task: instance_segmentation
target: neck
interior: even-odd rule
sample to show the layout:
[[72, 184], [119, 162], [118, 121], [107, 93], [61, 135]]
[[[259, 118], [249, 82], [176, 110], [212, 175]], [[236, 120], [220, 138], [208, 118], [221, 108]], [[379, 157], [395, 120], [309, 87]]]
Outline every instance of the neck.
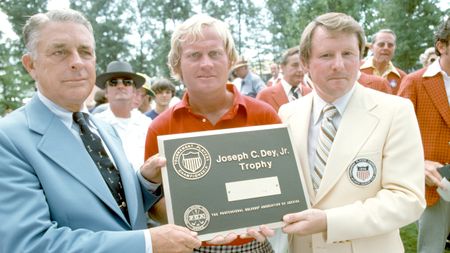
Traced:
[[132, 101], [127, 102], [129, 103], [110, 103], [110, 106], [111, 110], [116, 117], [123, 118], [130, 118], [131, 116], [132, 105]]
[[446, 60], [442, 58], [442, 55], [439, 61], [439, 65], [440, 64], [442, 70], [448, 75], [450, 75], [450, 64], [449, 64], [445, 61]]
[[156, 104], [156, 106], [155, 111], [159, 114], [166, 110], [169, 106], [167, 105], [160, 105]]
[[207, 118], [213, 125], [218, 122], [221, 117], [230, 109], [233, 103], [234, 96], [232, 92], [225, 89], [215, 96], [191, 96], [189, 93], [189, 103], [194, 113], [199, 114]]
[[381, 61], [379, 62], [374, 59], [373, 60], [373, 64], [376, 69], [381, 73], [384, 73], [387, 68], [388, 68], [389, 64], [390, 61]]

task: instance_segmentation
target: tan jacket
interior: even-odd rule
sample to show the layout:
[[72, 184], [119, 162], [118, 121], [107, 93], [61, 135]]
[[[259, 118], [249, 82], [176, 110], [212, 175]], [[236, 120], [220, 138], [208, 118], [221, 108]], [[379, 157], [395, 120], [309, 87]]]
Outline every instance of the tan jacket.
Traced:
[[[312, 207], [325, 210], [327, 214], [327, 232], [304, 237], [290, 235], [290, 252], [313, 253], [325, 252], [340, 253], [377, 253], [382, 252], [397, 253], [404, 252], [403, 246], [398, 229], [418, 219], [425, 208], [424, 189], [424, 169], [423, 152], [419, 130], [412, 105], [408, 100], [376, 91], [357, 84], [343, 115], [329, 157], [321, 185], [316, 195], [312, 187], [308, 158], [307, 147], [308, 134], [313, 98], [311, 94], [291, 103], [284, 105], [280, 108], [279, 114], [283, 122], [288, 124], [292, 135], [293, 144], [301, 165], [300, 171], [304, 176]], [[358, 177], [357, 171], [361, 161], [372, 163], [370, 176], [365, 181]]]

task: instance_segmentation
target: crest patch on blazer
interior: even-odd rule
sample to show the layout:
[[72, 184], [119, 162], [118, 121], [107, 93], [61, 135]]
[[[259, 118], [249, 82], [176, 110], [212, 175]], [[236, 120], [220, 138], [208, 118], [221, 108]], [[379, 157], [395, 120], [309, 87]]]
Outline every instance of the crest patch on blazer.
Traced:
[[360, 186], [364, 186], [369, 184], [375, 179], [377, 171], [376, 167], [374, 163], [368, 159], [364, 158], [363, 158], [355, 160], [350, 166], [349, 169], [349, 176], [351, 181], [355, 184]]

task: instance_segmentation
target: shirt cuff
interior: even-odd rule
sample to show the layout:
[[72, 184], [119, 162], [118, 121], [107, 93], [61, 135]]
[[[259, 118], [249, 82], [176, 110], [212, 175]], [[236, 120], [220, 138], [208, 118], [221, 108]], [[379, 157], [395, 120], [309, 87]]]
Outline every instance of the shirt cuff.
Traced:
[[151, 235], [149, 229], [145, 230], [144, 229], [145, 245], [145, 253], [152, 253], [152, 246]]
[[145, 179], [142, 175], [139, 170], [137, 172], [138, 178], [141, 184], [142, 185], [143, 185], [145, 189], [151, 191], [151, 192], [155, 192], [158, 188], [161, 185], [159, 184], [153, 183]]

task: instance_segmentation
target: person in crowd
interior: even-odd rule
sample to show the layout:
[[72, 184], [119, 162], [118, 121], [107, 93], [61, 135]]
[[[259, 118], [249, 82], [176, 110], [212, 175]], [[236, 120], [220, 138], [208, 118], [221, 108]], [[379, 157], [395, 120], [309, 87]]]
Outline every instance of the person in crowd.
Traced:
[[236, 62], [231, 71], [237, 77], [235, 82], [233, 82], [241, 93], [241, 94], [255, 98], [262, 89], [266, 87], [265, 84], [260, 77], [251, 71], [250, 71], [248, 62], [241, 56]]
[[421, 63], [423, 67], [427, 67], [431, 64], [436, 60], [438, 56], [436, 55], [435, 48], [433, 47], [429, 47], [431, 48], [427, 48], [419, 57], [420, 63]]
[[194, 232], [180, 226], [168, 225], [147, 229], [145, 212], [161, 197], [161, 189], [150, 189], [145, 186], [150, 183], [143, 175], [150, 167], [144, 166], [136, 174], [127, 160], [117, 135], [112, 127], [89, 114], [85, 102], [94, 86], [96, 75], [95, 43], [92, 26], [82, 14], [69, 8], [32, 15], [27, 21], [23, 29], [23, 38], [27, 51], [22, 58], [22, 64], [36, 83], [37, 91], [29, 103], [0, 120], [0, 158], [2, 166], [0, 173], [0, 201], [6, 204], [0, 205], [0, 252], [16, 253], [29, 252], [59, 253], [64, 252], [92, 252], [113, 253], [132, 252], [136, 253], [179, 252], [190, 252], [201, 244]]
[[136, 89], [136, 92], [134, 101], [133, 108], [137, 108], [140, 112], [145, 114], [151, 110], [151, 103], [153, 99], [154, 95], [154, 94], [150, 87], [151, 78], [147, 75], [142, 73], [136, 73], [139, 75], [144, 78], [145, 78], [145, 83], [140, 88]]
[[283, 218], [285, 225], [282, 230], [290, 236], [290, 252], [377, 253], [382, 252], [399, 253], [404, 252], [403, 244], [399, 233], [400, 228], [418, 219], [425, 208], [424, 194], [423, 155], [419, 129], [411, 102], [404, 98], [390, 95], [364, 87], [357, 82], [361, 57], [364, 49], [365, 39], [363, 28], [351, 17], [342, 13], [327, 13], [317, 17], [305, 27], [300, 40], [300, 59], [314, 86], [313, 92], [293, 102], [283, 105], [279, 111], [280, 118], [291, 130], [291, 136], [304, 178], [311, 208], [297, 213], [286, 214]]
[[363, 72], [367, 74], [379, 76], [387, 79], [392, 89], [392, 94], [397, 94], [402, 78], [407, 74], [399, 68], [394, 66], [392, 60], [394, 56], [396, 47], [396, 35], [392, 30], [388, 29], [382, 29], [373, 35], [372, 40], [372, 44], [371, 48], [373, 53], [373, 56], [364, 61], [360, 68], [362, 73]]
[[279, 80], [281, 80], [282, 76], [281, 72], [280, 74], [280, 69], [278, 64], [274, 62], [275, 63], [270, 64], [270, 66], [271, 78], [267, 81], [266, 86], [269, 87], [277, 83], [278, 83]]
[[257, 94], [257, 99], [261, 100], [269, 104], [278, 112], [280, 106], [291, 101], [293, 101], [311, 92], [311, 89], [303, 84], [302, 82], [304, 75], [302, 67], [300, 63], [299, 52], [299, 47], [294, 47], [289, 49], [283, 54], [281, 62], [281, 67], [283, 74], [283, 76], [277, 83], [270, 87], [267, 87]]
[[[181, 102], [165, 111], [154, 120], [149, 128], [146, 140], [145, 158], [151, 163], [154, 169], [152, 173], [146, 174], [146, 178], [153, 178], [152, 183], [161, 183], [160, 168], [165, 165], [165, 158], [158, 155], [157, 136], [171, 134], [259, 125], [281, 123], [280, 119], [274, 110], [267, 104], [250, 97], [241, 95], [235, 86], [227, 81], [229, 71], [237, 57], [234, 42], [228, 27], [224, 22], [206, 15], [194, 15], [175, 29], [171, 39], [171, 47], [168, 58], [168, 64], [174, 78], [179, 79], [187, 88]], [[264, 226], [258, 231], [250, 228], [246, 231], [249, 237], [242, 238], [233, 233], [217, 237], [208, 242], [204, 242], [195, 252], [273, 252], [271, 246], [265, 237], [273, 235], [268, 227]], [[152, 216], [161, 221], [165, 221], [164, 197], [152, 210]], [[185, 198], [192, 198], [188, 194]]]
[[94, 97], [95, 105], [88, 111], [93, 114], [101, 112], [105, 110], [109, 107], [108, 102], [108, 101], [105, 95], [105, 91], [101, 89], [97, 89], [95, 92]]
[[410, 74], [405, 77], [398, 95], [411, 99], [414, 106], [421, 133], [422, 141], [425, 154], [425, 164], [424, 168], [426, 195], [427, 208], [425, 210], [418, 223], [418, 229], [417, 252], [422, 253], [440, 253], [444, 252], [447, 236], [450, 230], [450, 203], [441, 197], [437, 190], [439, 187], [445, 189], [442, 179], [438, 169], [446, 164], [450, 163], [450, 109], [449, 105], [450, 97], [450, 77], [450, 19], [448, 19], [440, 25], [435, 33], [435, 51], [438, 57], [435, 61], [428, 66]]
[[166, 79], [162, 78], [164, 79], [159, 79], [154, 81], [151, 87], [151, 88], [155, 95], [154, 99], [155, 103], [155, 108], [146, 114], [146, 115], [152, 119], [154, 119], [160, 114], [164, 111], [169, 108], [169, 106], [170, 102], [175, 95], [175, 87], [170, 80]]
[[101, 89], [105, 89], [105, 95], [109, 102], [109, 107], [104, 111], [97, 114], [97, 117], [111, 124], [115, 129], [119, 136], [128, 159], [132, 164], [134, 168], [137, 172], [144, 162], [143, 156], [145, 148], [145, 144], [144, 140], [146, 136], [147, 130], [152, 120], [147, 117], [137, 109], [135, 103], [137, 90], [141, 88], [145, 82], [145, 78], [133, 72], [131, 65], [127, 62], [117, 61], [111, 61], [108, 65], [105, 73], [98, 75], [96, 81], [96, 85]]

